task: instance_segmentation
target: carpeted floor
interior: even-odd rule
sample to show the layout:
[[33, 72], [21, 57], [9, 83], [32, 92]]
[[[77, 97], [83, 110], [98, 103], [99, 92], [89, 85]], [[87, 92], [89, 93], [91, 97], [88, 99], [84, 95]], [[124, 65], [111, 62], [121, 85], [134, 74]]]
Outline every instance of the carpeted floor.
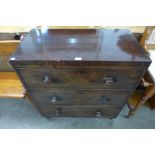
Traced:
[[137, 112], [135, 116], [129, 119], [125, 117], [127, 115], [128, 111], [128, 107], [126, 105], [123, 109], [117, 118], [110, 120], [112, 119], [94, 118], [66, 118], [62, 117], [48, 119], [41, 116], [39, 112], [37, 111], [35, 107], [34, 107], [24, 99], [19, 100], [13, 99], [0, 99], [0, 128], [26, 128], [31, 129], [42, 128], [62, 128], [66, 129], [75, 128], [90, 129], [88, 128], [97, 129], [114, 129], [121, 128], [125, 129], [132, 128], [155, 128], [155, 111], [151, 111], [151, 110], [144, 106]]

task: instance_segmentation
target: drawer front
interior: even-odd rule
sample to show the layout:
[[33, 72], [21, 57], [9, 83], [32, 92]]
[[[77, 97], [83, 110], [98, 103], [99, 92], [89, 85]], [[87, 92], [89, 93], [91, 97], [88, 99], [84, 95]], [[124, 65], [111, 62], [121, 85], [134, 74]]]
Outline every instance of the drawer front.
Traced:
[[97, 106], [93, 107], [68, 107], [62, 106], [64, 107], [56, 106], [58, 107], [54, 107], [46, 109], [40, 109], [40, 113], [41, 112], [43, 116], [48, 117], [99, 117], [114, 118], [118, 115], [122, 107], [114, 106], [103, 106], [95, 107]]
[[28, 68], [24, 69], [19, 69], [18, 71], [25, 83], [28, 88], [45, 88], [64, 87], [85, 88], [85, 87], [100, 88], [107, 88], [105, 89], [112, 88], [133, 88], [142, 73], [142, 70], [135, 69], [131, 70], [123, 70], [97, 69], [91, 68], [93, 69], [60, 69], [62, 70], [54, 69], [33, 69]]
[[58, 89], [60, 90], [41, 91], [38, 91], [34, 90], [30, 91], [31, 96], [33, 97], [35, 103], [39, 105], [41, 107], [48, 107], [58, 105], [81, 105], [79, 106], [88, 105], [96, 105], [94, 106], [103, 105], [117, 105], [122, 106], [127, 99], [130, 92], [131, 91], [122, 91], [116, 90], [118, 91], [99, 90], [62, 90]]

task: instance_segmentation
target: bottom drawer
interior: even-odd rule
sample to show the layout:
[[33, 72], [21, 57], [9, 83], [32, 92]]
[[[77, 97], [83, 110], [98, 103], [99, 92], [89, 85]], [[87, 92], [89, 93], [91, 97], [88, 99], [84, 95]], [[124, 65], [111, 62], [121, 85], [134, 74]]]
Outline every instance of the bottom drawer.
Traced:
[[55, 108], [55, 106], [45, 109], [40, 109], [40, 113], [41, 112], [43, 116], [48, 117], [99, 117], [114, 118], [116, 117], [122, 108], [123, 107], [116, 106], [112, 106], [112, 105], [110, 106], [105, 106], [83, 107], [85, 106], [79, 107], [75, 107], [71, 106], [73, 107], [67, 106], [56, 106]]

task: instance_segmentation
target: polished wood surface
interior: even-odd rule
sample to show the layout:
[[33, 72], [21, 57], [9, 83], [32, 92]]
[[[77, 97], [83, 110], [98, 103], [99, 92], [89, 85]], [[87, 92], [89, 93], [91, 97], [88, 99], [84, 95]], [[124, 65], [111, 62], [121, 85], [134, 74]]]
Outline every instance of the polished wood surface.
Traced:
[[17, 76], [15, 72], [13, 72], [13, 68], [10, 65], [8, 61], [11, 54], [15, 51], [18, 46], [20, 42], [15, 33], [0, 33], [0, 98], [15, 98], [19, 99], [25, 97], [25, 90], [22, 84]]
[[150, 60], [147, 55], [147, 54], [144, 50], [139, 44], [135, 37], [127, 30], [114, 30], [92, 29], [55, 29], [51, 30], [33, 29], [24, 39], [20, 45], [17, 49], [15, 54], [11, 56], [11, 60], [22, 61], [28, 61], [32, 60], [37, 61], [78, 61], [78, 59], [85, 61], [103, 61], [108, 62], [106, 61], [119, 62], [119, 61], [146, 62], [146, 61], [150, 62]]
[[120, 111], [120, 107], [119, 106], [115, 106], [111, 105], [112, 106], [103, 105], [105, 106], [77, 106], [79, 107], [72, 106], [66, 107], [68, 106], [60, 106], [62, 107], [57, 106], [50, 108], [45, 108], [41, 109], [41, 112], [43, 116], [48, 117], [74, 117], [95, 117], [100, 118], [104, 117], [109, 118], [115, 118]]
[[22, 84], [17, 76], [15, 72], [1, 72], [0, 75], [0, 98], [23, 98], [25, 95], [25, 89], [24, 89]]
[[55, 87], [70, 87], [79, 88], [77, 87], [86, 88], [100, 88], [109, 89], [114, 88], [129, 89], [134, 88], [135, 85], [139, 78], [143, 72], [143, 69], [121, 69], [113, 69], [104, 67], [105, 68], [82, 68], [62, 69], [44, 69], [46, 68], [31, 69], [29, 68], [19, 69], [19, 73], [23, 80], [24, 80], [25, 86], [26, 84], [28, 88], [34, 88], [45, 89], [45, 88], [49, 89]]
[[[104, 105], [114, 105], [123, 106], [124, 102], [125, 102], [127, 97], [129, 93], [129, 90], [118, 90], [117, 92], [113, 90], [93, 90], [89, 89], [85, 90], [79, 90], [73, 89], [75, 90], [59, 89], [54, 89], [50, 90], [41, 90], [43, 91], [37, 90], [32, 90], [30, 91], [34, 99], [34, 102], [40, 106], [43, 107], [48, 107], [57, 105], [61, 106], [66, 105], [77, 105], [81, 106], [86, 105], [84, 106], [91, 105], [97, 106]], [[71, 100], [72, 99], [74, 100]]]
[[0, 55], [10, 54], [11, 55], [14, 51], [15, 53], [16, 48], [18, 47], [20, 42], [18, 41], [0, 41]]
[[[141, 47], [134, 36], [127, 30], [123, 30], [83, 29], [54, 29], [50, 30], [44, 29], [33, 29], [24, 39], [16, 51], [10, 58], [10, 62], [15, 69], [23, 84], [26, 89], [28, 94], [32, 99], [33, 103], [38, 109], [42, 115], [47, 117], [54, 116], [102, 117], [113, 118], [117, 116], [132, 93], [140, 81], [141, 78], [145, 73], [151, 61], [145, 50]], [[53, 103], [60, 102], [56, 105], [50, 104], [51, 101]], [[103, 102], [104, 104], [100, 106], [99, 102]]]

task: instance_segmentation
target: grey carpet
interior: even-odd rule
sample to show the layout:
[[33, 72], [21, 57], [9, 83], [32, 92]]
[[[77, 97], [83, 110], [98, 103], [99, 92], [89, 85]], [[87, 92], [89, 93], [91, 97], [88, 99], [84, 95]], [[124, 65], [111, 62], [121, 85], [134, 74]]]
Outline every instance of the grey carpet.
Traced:
[[125, 129], [136, 128], [155, 128], [155, 111], [151, 111], [151, 110], [144, 106], [140, 109], [137, 112], [135, 116], [129, 119], [125, 117], [127, 115], [128, 111], [128, 107], [126, 105], [123, 109], [117, 118], [113, 119], [97, 118], [69, 118], [61, 117], [48, 119], [41, 116], [41, 114], [37, 111], [35, 107], [23, 99], [18, 100], [14, 99], [0, 99], [0, 128], [26, 128], [30, 129], [45, 128], [57, 128], [55, 129], [61, 128], [68, 129], [75, 128], [90, 129], [88, 128], [95, 129], [114, 129], [121, 128]]

